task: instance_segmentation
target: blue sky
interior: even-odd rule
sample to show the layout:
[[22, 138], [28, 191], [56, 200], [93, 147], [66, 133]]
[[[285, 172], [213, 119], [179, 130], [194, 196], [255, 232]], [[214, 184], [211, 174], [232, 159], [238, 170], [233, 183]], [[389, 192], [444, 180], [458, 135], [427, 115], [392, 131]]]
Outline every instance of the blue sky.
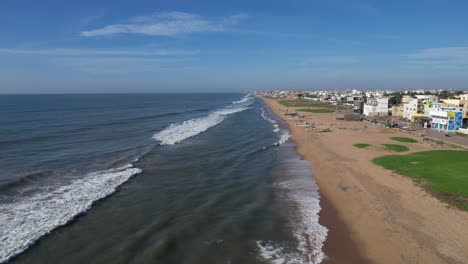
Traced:
[[385, 88], [406, 89], [426, 88], [468, 89], [468, 2], [463, 0], [385, 1], [381, 0], [267, 1], [196, 1], [182, 0], [160, 1], [60, 1], [50, 0], [38, 1], [2, 0], [0, 6], [0, 93], [76, 93], [101, 92], [224, 92], [266, 89], [375, 89]]

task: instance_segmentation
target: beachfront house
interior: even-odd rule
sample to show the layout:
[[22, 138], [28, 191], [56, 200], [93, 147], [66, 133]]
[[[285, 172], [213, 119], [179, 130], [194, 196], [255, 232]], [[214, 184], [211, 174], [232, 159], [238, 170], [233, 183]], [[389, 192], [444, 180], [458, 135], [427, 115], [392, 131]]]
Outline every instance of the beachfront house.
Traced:
[[404, 109], [403, 110], [403, 117], [408, 120], [413, 121], [415, 117], [421, 116], [425, 116], [424, 109], [424, 105], [422, 99], [414, 98], [402, 98], [407, 100], [403, 100]]
[[404, 111], [404, 105], [396, 105], [392, 106], [392, 108], [391, 113], [392, 111], [392, 116], [397, 117], [403, 117]]
[[445, 103], [445, 106], [461, 107], [463, 110], [463, 122], [466, 126], [468, 123], [468, 94], [462, 94], [459, 99], [447, 99], [442, 101]]
[[354, 113], [363, 114], [364, 102], [363, 100], [356, 100], [355, 102], [354, 100], [353, 107], [353, 111]]
[[445, 131], [456, 131], [462, 126], [463, 118], [463, 108], [456, 106], [447, 106], [443, 103], [438, 103], [433, 105], [434, 106], [427, 110], [427, 114], [432, 128]]
[[368, 98], [367, 102], [365, 103], [364, 104], [363, 110], [363, 114], [369, 117], [378, 116], [388, 116], [388, 102], [389, 98], [387, 97], [383, 97], [381, 98]]
[[422, 101], [423, 104], [430, 104], [439, 103], [439, 97], [435, 95], [415, 95], [416, 98]]

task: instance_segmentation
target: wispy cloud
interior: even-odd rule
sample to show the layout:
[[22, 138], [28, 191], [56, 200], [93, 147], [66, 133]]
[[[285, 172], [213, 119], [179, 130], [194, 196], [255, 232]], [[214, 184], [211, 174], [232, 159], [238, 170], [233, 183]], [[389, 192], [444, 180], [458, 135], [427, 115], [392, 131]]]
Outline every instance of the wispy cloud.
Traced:
[[176, 68], [184, 65], [184, 62], [197, 57], [198, 51], [180, 50], [140, 50], [110, 49], [106, 50], [100, 49], [59, 48], [51, 49], [12, 49], [0, 48], [0, 56], [22, 56], [44, 58], [48, 59], [42, 60], [53, 65], [57, 65], [62, 69], [67, 68], [95, 75], [115, 75], [131, 73], [137, 73], [154, 71], [164, 69]]
[[434, 48], [424, 49], [412, 54], [408, 54], [404, 55], [406, 57], [416, 59], [440, 59], [463, 58], [467, 58], [468, 56], [468, 47], [447, 47], [445, 48]]
[[19, 55], [36, 55], [59, 56], [167, 56], [190, 55], [194, 55], [199, 53], [198, 51], [176, 50], [145, 50], [147, 51], [139, 50], [113, 50], [85, 49], [65, 48], [43, 49], [22, 49], [0, 48], [0, 54]]
[[359, 58], [355, 56], [330, 56], [328, 57], [318, 57], [310, 58], [302, 62], [303, 67], [304, 66], [315, 66], [334, 65], [343, 65], [356, 64], [361, 62], [360, 58]]
[[430, 66], [430, 65], [449, 68], [454, 67], [468, 66], [468, 47], [447, 47], [443, 48], [435, 48], [423, 49], [417, 52], [410, 54], [405, 54], [401, 56], [409, 59], [409, 62], [420, 65]]
[[52, 60], [53, 63], [62, 67], [74, 69], [79, 71], [96, 75], [113, 75], [135, 73], [153, 72], [155, 73], [160, 70], [173, 68], [177, 68], [185, 59], [170, 58], [140, 57], [80, 57], [76, 58], [64, 57], [60, 57]]
[[108, 36], [122, 34], [131, 34], [155, 36], [176, 36], [187, 35], [195, 33], [210, 32], [221, 32], [226, 31], [228, 27], [237, 24], [248, 16], [245, 14], [239, 14], [227, 17], [219, 21], [214, 21], [206, 19], [199, 15], [195, 14], [180, 12], [168, 12], [166, 13], [155, 13], [149, 16], [143, 16], [132, 18], [129, 23], [108, 25], [104, 27], [100, 28], [83, 31], [81, 31], [80, 36], [87, 37]]

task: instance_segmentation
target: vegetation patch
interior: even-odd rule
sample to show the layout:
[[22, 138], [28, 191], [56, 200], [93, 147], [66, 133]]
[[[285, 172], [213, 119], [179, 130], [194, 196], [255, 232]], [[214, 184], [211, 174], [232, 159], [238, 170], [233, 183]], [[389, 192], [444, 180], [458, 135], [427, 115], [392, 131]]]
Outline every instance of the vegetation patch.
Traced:
[[407, 147], [402, 145], [392, 144], [382, 144], [384, 147], [391, 151], [402, 152], [407, 151], [410, 149]]
[[280, 100], [279, 103], [284, 106], [289, 107], [315, 107], [326, 108], [330, 108], [337, 107], [335, 106], [318, 101], [302, 100]]
[[366, 148], [370, 146], [371, 146], [371, 144], [364, 143], [360, 143], [352, 145], [358, 148]]
[[318, 113], [330, 113], [335, 112], [331, 109], [321, 108], [308, 108], [306, 109], [298, 109], [295, 111], [301, 112]]
[[392, 140], [406, 143], [418, 143], [418, 141], [412, 138], [404, 137], [391, 137]]
[[468, 175], [467, 171], [468, 159], [468, 151], [454, 150], [433, 150], [431, 151], [418, 152], [407, 155], [392, 155], [376, 158], [372, 161], [376, 164], [399, 174], [410, 177], [422, 183], [429, 190], [445, 201], [462, 209], [468, 210]]

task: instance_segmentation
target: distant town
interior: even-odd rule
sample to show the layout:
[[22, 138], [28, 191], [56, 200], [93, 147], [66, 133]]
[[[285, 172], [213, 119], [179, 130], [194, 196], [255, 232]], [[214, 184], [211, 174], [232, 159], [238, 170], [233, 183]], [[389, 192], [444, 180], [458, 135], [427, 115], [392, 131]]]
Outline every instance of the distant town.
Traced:
[[451, 132], [468, 135], [468, 91], [426, 90], [402, 91], [392, 91], [386, 90], [366, 91], [352, 90], [350, 91], [275, 91], [261, 92], [261, 94], [278, 99], [291, 100], [312, 100], [324, 102], [333, 105], [347, 106], [357, 115], [362, 115], [369, 119], [377, 120], [381, 121], [384, 120], [391, 126], [397, 126], [401, 121], [409, 123], [417, 127], [432, 128], [440, 131]]

